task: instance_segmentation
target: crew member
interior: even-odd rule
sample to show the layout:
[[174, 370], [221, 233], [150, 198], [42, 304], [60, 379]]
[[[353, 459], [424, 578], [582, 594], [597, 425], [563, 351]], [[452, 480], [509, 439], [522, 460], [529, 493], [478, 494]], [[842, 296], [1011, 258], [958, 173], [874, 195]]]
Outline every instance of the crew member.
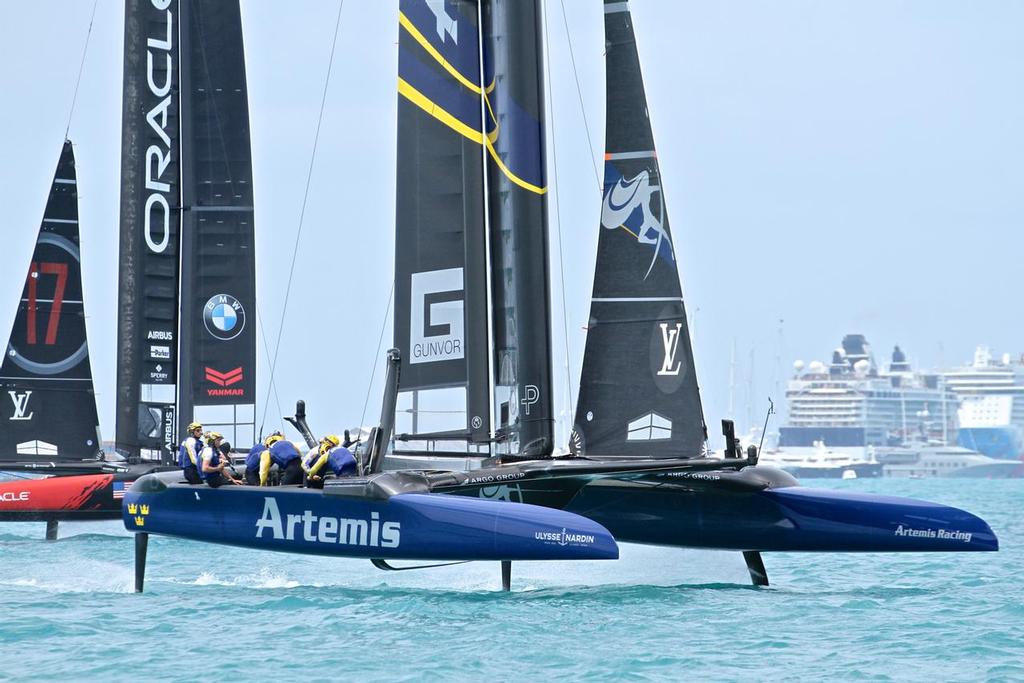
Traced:
[[260, 485], [260, 471], [261, 455], [271, 447], [276, 442], [283, 440], [284, 436], [280, 431], [275, 431], [264, 439], [263, 441], [256, 444], [251, 448], [245, 460], [245, 480], [246, 484], [254, 486]]
[[191, 484], [202, 484], [203, 480], [199, 472], [200, 456], [203, 446], [202, 438], [203, 426], [197, 422], [191, 422], [187, 428], [187, 436], [179, 447], [178, 462], [183, 471], [186, 481]]
[[261, 453], [259, 467], [259, 480], [260, 486], [267, 486], [269, 472], [272, 464], [276, 464], [280, 472], [280, 485], [302, 485], [304, 473], [302, 466], [302, 457], [298, 447], [293, 442], [282, 439], [274, 443], [266, 450]]
[[227, 483], [240, 484], [241, 482], [234, 477], [232, 471], [228, 468], [229, 460], [222, 452], [220, 448], [224, 437], [218, 432], [208, 432], [204, 437], [206, 444], [201, 455], [202, 466], [201, 470], [203, 478], [210, 487], [215, 488]]
[[357, 466], [355, 458], [349, 449], [341, 444], [341, 439], [335, 435], [327, 435], [320, 440], [318, 448], [310, 452], [303, 464], [307, 477], [307, 487], [312, 488], [324, 488], [324, 476], [328, 467], [338, 477], [353, 476], [357, 474]]

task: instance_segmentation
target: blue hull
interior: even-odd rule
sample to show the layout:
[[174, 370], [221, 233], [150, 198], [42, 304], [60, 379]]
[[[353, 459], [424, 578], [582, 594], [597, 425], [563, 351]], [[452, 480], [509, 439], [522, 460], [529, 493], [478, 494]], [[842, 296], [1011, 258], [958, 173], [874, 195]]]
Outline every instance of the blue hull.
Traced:
[[998, 551], [998, 540], [989, 525], [977, 516], [953, 507], [917, 500], [842, 491], [791, 486], [747, 492], [665, 485], [658, 487], [628, 482], [609, 480], [588, 484], [565, 508], [601, 523], [621, 542], [750, 551], [889, 552], [956, 551]]
[[421, 493], [400, 494], [383, 499], [334, 496], [310, 489], [227, 486], [218, 489], [163, 482], [158, 477], [145, 477], [126, 494], [123, 503], [123, 522], [128, 530], [259, 549], [356, 558], [395, 560], [540, 560], [617, 559], [619, 550], [612, 535], [598, 523], [568, 512], [535, 506]]

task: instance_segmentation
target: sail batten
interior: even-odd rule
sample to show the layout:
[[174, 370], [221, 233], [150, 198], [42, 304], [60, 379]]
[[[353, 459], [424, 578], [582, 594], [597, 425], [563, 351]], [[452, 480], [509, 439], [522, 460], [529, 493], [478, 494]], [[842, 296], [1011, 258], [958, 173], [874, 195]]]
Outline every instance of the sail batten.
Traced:
[[86, 331], [82, 282], [82, 261], [78, 222], [77, 183], [72, 143], [66, 140], [58, 163], [15, 319], [0, 368], [0, 461], [68, 461], [94, 458], [100, 451], [98, 420]]
[[628, 2], [605, 1], [607, 95], [606, 144], [601, 222], [591, 308], [571, 450], [591, 456], [644, 457], [695, 457], [701, 454], [706, 435], [673, 237], [670, 229]]

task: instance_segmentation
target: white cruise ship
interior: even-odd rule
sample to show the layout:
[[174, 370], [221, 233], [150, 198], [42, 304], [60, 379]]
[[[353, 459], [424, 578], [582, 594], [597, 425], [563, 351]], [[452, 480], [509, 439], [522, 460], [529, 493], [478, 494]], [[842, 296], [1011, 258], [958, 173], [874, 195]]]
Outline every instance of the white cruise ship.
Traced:
[[944, 372], [942, 377], [960, 401], [958, 414], [959, 422], [958, 445], [977, 451], [994, 458], [1005, 459], [1018, 459], [1024, 449], [1024, 359], [1013, 361], [1007, 353], [1000, 359], [994, 359], [987, 347], [979, 346], [975, 352], [973, 362], [969, 365]]
[[955, 436], [957, 429], [957, 405], [955, 397], [944, 388], [941, 376], [913, 372], [904, 353], [896, 346], [888, 370], [879, 370], [864, 335], [852, 334], [844, 336], [841, 347], [834, 351], [830, 365], [815, 361], [806, 366], [799, 360], [794, 364], [795, 374], [789, 383], [787, 393], [789, 419], [780, 429], [778, 448], [763, 454], [761, 462], [786, 469], [799, 477], [858, 477], [882, 475], [882, 466], [873, 456], [874, 449], [899, 445], [907, 442], [946, 443]]

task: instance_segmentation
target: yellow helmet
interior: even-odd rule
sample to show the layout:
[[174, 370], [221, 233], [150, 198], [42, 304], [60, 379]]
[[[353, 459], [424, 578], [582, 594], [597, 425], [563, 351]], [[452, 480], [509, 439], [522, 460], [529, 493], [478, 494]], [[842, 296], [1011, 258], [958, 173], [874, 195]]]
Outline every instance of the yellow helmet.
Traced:
[[269, 447], [275, 443], [284, 439], [284, 435], [279, 431], [275, 431], [269, 435], [264, 439], [263, 444], [267, 447]]
[[203, 430], [203, 425], [199, 422], [192, 422], [187, 426], [187, 431], [191, 433], [192, 432], [198, 430]]
[[329, 434], [321, 438], [319, 452], [324, 453], [335, 447], [339, 446], [341, 444], [341, 440], [337, 435]]
[[210, 431], [204, 435], [204, 439], [207, 443], [212, 445], [215, 441], [219, 439], [223, 439], [223, 435], [219, 433], [214, 431]]

